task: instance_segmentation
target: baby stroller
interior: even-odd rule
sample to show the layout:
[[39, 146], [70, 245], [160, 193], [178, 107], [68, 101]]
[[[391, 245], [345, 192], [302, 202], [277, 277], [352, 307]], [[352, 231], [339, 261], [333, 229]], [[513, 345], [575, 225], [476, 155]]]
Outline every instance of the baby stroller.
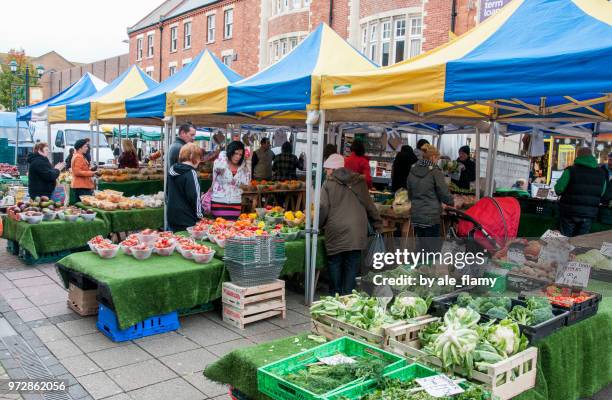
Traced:
[[448, 236], [467, 239], [467, 247], [472, 250], [485, 249], [492, 254], [503, 248], [508, 241], [516, 238], [520, 219], [520, 205], [516, 198], [510, 197], [484, 197], [473, 206], [464, 212], [451, 208], [447, 209], [446, 213], [450, 217], [451, 225]]

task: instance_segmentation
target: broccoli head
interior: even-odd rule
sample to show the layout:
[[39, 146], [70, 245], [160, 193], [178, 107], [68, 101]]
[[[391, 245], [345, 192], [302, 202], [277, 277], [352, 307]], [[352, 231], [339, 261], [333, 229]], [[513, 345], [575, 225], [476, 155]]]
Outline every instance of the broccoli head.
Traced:
[[501, 320], [507, 318], [508, 314], [508, 311], [503, 307], [495, 306], [497, 307], [493, 307], [487, 311], [486, 315], [491, 318], [494, 319]]
[[458, 295], [456, 302], [460, 307], [467, 307], [472, 300], [473, 300], [472, 296], [468, 293], [467, 292], [463, 292]]
[[532, 324], [533, 318], [533, 312], [527, 308], [520, 305], [516, 305], [511, 311], [508, 316], [519, 324], [528, 326]]
[[554, 318], [554, 314], [553, 314], [551, 309], [549, 308], [539, 308], [532, 311], [532, 321], [530, 325], [534, 326]]
[[546, 297], [537, 297], [533, 296], [535, 297], [530, 297], [526, 300], [527, 306], [530, 310], [535, 310], [541, 308], [552, 309], [552, 305]]

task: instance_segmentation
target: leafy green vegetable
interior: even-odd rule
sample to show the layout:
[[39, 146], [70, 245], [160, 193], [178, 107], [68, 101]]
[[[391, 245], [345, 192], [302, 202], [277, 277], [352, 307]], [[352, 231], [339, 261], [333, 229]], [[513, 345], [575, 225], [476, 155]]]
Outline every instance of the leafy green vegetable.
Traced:
[[532, 324], [533, 320], [533, 311], [525, 307], [520, 305], [516, 305], [509, 314], [508, 317], [513, 320], [522, 325], [526, 325], [528, 326]]
[[523, 350], [527, 347], [527, 340], [524, 336], [520, 334], [519, 328], [517, 323], [509, 319], [504, 319], [498, 323], [489, 327], [486, 338], [489, 343], [505, 358], [509, 357]]
[[480, 319], [479, 313], [474, 310], [470, 308], [465, 308], [454, 305], [450, 309], [444, 316], [444, 323], [447, 327], [449, 326], [453, 326], [472, 327], [476, 325]]
[[329, 365], [317, 363], [309, 365], [285, 376], [284, 379], [300, 387], [318, 395], [327, 393], [357, 379], [382, 379], [383, 370], [386, 365], [383, 360], [369, 357], [369, 358], [358, 358], [355, 363], [349, 363], [334, 365]]
[[542, 308], [551, 309], [552, 309], [552, 306], [547, 297], [541, 297], [533, 296], [535, 297], [530, 297], [526, 299], [527, 306], [531, 311]]
[[461, 307], [467, 307], [473, 299], [471, 295], [467, 292], [461, 292], [458, 296], [456, 302], [456, 304], [460, 306]]
[[555, 317], [552, 311], [552, 309], [548, 308], [540, 308], [532, 311], [532, 318], [531, 325], [535, 326], [549, 320], [554, 318]]
[[484, 400], [490, 398], [489, 394], [480, 386], [476, 385], [471, 385], [462, 393], [452, 397], [447, 397], [437, 398], [430, 395], [425, 390], [413, 391], [421, 388], [415, 380], [407, 381], [403, 382], [397, 379], [389, 379], [387, 378], [382, 381], [377, 390], [364, 396], [361, 400]]
[[500, 319], [498, 320], [504, 319], [508, 317], [508, 312], [506, 308], [497, 306], [488, 310], [486, 313], [487, 316], [493, 319]]
[[425, 315], [426, 315], [431, 302], [429, 299], [425, 300], [419, 297], [407, 296], [409, 295], [401, 294], [397, 296], [389, 310], [390, 314], [395, 318], [400, 320], [403, 319], [410, 319]]

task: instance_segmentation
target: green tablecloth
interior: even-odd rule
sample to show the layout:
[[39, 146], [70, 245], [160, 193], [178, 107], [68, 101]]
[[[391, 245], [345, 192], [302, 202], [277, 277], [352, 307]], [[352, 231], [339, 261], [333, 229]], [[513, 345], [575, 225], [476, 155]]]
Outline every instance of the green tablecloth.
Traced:
[[3, 238], [17, 242], [20, 247], [28, 251], [35, 259], [39, 258], [42, 254], [74, 249], [86, 246], [88, 240], [97, 235], [107, 236], [109, 231], [104, 221], [98, 218], [88, 222], [80, 220], [72, 223], [59, 220], [50, 221], [48, 222], [44, 221], [34, 225], [4, 217], [3, 221], [4, 227]]
[[[566, 327], [539, 342], [538, 370], [537, 383], [535, 388], [516, 397], [515, 400], [576, 400], [591, 396], [612, 382], [612, 284], [595, 281], [588, 288], [603, 293], [604, 299], [597, 315], [570, 327]], [[235, 350], [207, 367], [204, 372], [205, 376], [214, 381], [231, 385], [255, 400], [268, 398], [257, 391], [256, 371], [259, 367], [318, 345], [305, 339], [305, 335], [301, 335], [299, 344], [295, 343], [295, 336], [247, 348]]]
[[209, 302], [221, 296], [222, 284], [228, 277], [222, 261], [214, 259], [207, 264], [199, 264], [185, 259], [176, 253], [167, 257], [152, 255], [149, 259], [140, 261], [120, 253], [115, 259], [105, 260], [91, 252], [82, 252], [68, 255], [57, 263], [66, 287], [68, 286], [68, 271], [75, 271], [83, 274], [109, 290], [120, 327], [124, 329], [152, 316], [168, 313], [180, 309], [189, 308]]
[[[296, 273], [303, 273], [305, 270], [305, 255], [306, 247], [305, 238], [285, 243], [285, 251], [287, 259], [280, 276], [287, 276]], [[327, 265], [326, 250], [324, 244], [324, 237], [319, 237], [318, 244], [316, 269], [322, 269]], [[224, 253], [224, 249], [219, 246], [208, 241], [202, 241], [201, 243], [205, 244], [215, 250], [215, 257], [223, 261]], [[178, 235], [188, 236], [188, 232], [177, 232]]]
[[91, 207], [86, 206], [81, 203], [76, 203], [79, 207], [96, 211], [98, 217], [105, 221], [110, 232], [124, 232], [140, 230], [145, 228], [156, 229], [163, 228], [164, 211], [163, 207], [157, 208], [151, 208], [124, 210], [106, 211]]
[[[548, 217], [536, 214], [521, 212], [521, 216], [519, 226], [518, 237], [540, 237], [547, 229], [558, 229], [559, 217]], [[593, 222], [591, 228], [591, 233], [609, 230], [612, 230], [612, 225], [604, 224], [597, 222]]]

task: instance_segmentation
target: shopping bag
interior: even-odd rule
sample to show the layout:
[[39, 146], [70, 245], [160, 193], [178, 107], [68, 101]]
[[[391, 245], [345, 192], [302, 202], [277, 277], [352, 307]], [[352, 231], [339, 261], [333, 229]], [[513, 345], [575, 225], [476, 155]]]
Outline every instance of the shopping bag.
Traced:
[[379, 253], [381, 254], [386, 252], [384, 240], [382, 234], [376, 233], [375, 235], [371, 236], [366, 256], [366, 265], [365, 263], [366, 268], [372, 268], [374, 264], [374, 259], [376, 254]]
[[212, 212], [212, 186], [208, 191], [201, 196], [201, 205], [204, 212], [206, 214], [210, 215]]
[[57, 184], [51, 196], [50, 200], [64, 204], [65, 204], [66, 198], [66, 190], [64, 186], [65, 185]]

